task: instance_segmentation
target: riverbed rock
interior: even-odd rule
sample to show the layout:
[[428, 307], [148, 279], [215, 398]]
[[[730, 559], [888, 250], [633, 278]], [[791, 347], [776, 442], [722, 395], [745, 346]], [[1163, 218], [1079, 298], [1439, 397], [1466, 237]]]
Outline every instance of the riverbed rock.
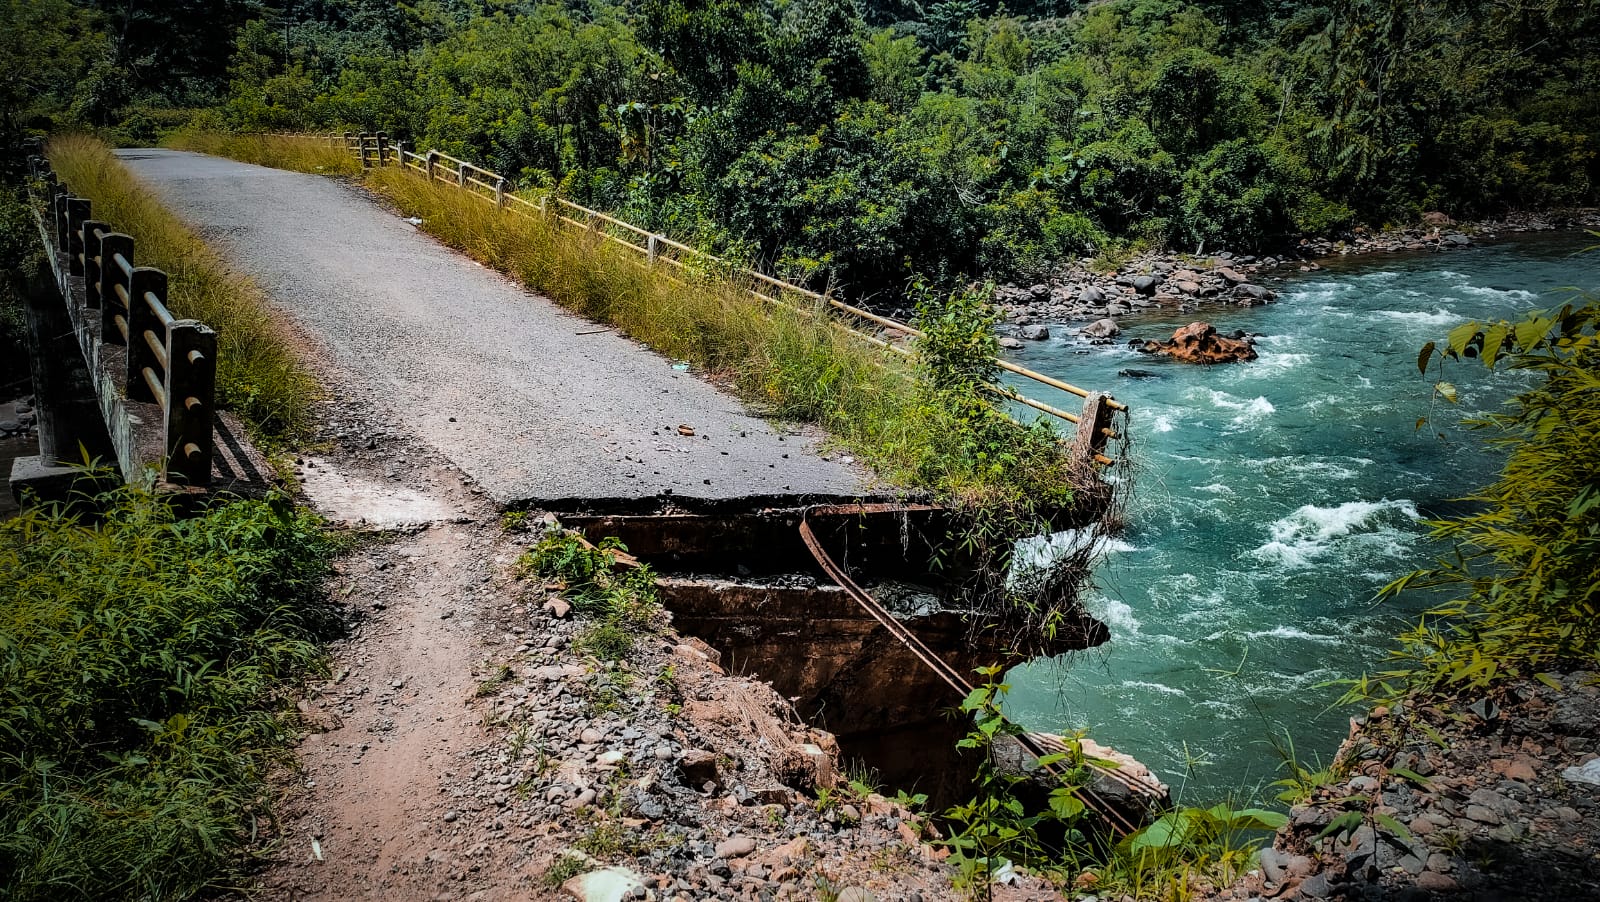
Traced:
[[1105, 338], [1110, 338], [1119, 334], [1121, 330], [1116, 321], [1108, 317], [1096, 321], [1080, 329], [1079, 334], [1092, 339]]
[[1010, 336], [1000, 336], [997, 340], [998, 345], [1003, 349], [1016, 350], [1024, 347], [1023, 343], [1019, 340]]
[[1146, 353], [1161, 354], [1183, 362], [1206, 364], [1253, 361], [1257, 359], [1257, 353], [1249, 340], [1221, 336], [1211, 324], [1203, 322], [1196, 322], [1178, 329], [1170, 340], [1164, 342], [1147, 341], [1138, 349]]
[[1023, 339], [1033, 341], [1041, 341], [1050, 338], [1050, 332], [1048, 328], [1042, 325], [1028, 325], [1018, 329], [1018, 336]]

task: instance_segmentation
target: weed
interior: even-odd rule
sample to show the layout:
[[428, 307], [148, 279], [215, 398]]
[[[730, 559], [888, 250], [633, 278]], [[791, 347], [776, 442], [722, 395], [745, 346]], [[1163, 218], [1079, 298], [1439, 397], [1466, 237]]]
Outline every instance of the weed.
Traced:
[[608, 620], [590, 624], [578, 634], [573, 643], [575, 649], [581, 653], [591, 654], [604, 661], [617, 661], [626, 657], [633, 650], [634, 636], [618, 623]]
[[236, 411], [266, 437], [294, 437], [300, 430], [316, 385], [288, 343], [286, 327], [271, 309], [258, 287], [232, 270], [217, 254], [165, 207], [151, 191], [139, 183], [103, 142], [87, 136], [65, 136], [52, 140], [47, 151], [53, 167], [74, 193], [92, 199], [94, 216], [135, 237], [137, 262], [165, 270], [169, 277], [168, 305], [177, 316], [198, 319], [216, 329], [219, 341], [216, 379], [218, 404]]
[[541, 880], [548, 888], [559, 888], [570, 879], [586, 872], [590, 869], [590, 864], [584, 857], [577, 855], [564, 853], [556, 857], [549, 868], [542, 875]]
[[510, 667], [502, 664], [497, 669], [491, 676], [479, 683], [474, 693], [474, 697], [482, 698], [494, 694], [500, 686], [513, 679], [514, 673]]
[[252, 134], [248, 135], [193, 129], [181, 129], [166, 137], [161, 144], [170, 148], [225, 157], [257, 165], [321, 175], [359, 176], [363, 171], [359, 161], [341, 147], [331, 147], [322, 141], [307, 137]]
[[199, 516], [180, 520], [164, 500], [131, 487], [94, 498], [94, 521], [55, 507], [35, 507], [0, 525], [0, 734], [7, 737], [0, 749], [0, 897], [28, 902], [63, 898], [185, 898], [220, 891], [232, 882], [238, 854], [262, 808], [264, 770], [292, 741], [292, 729], [274, 712], [281, 689], [322, 662], [319, 641], [339, 628], [335, 613], [320, 591], [332, 548], [309, 515], [297, 513], [284, 497], [214, 506]]
[[1273, 788], [1282, 788], [1276, 797], [1280, 801], [1293, 805], [1307, 802], [1317, 790], [1338, 783], [1347, 771], [1338, 760], [1325, 767], [1308, 768], [1297, 758], [1292, 737], [1286, 731], [1281, 738], [1275, 735], [1269, 739], [1280, 760], [1280, 768], [1286, 772], [1286, 776], [1270, 784]]

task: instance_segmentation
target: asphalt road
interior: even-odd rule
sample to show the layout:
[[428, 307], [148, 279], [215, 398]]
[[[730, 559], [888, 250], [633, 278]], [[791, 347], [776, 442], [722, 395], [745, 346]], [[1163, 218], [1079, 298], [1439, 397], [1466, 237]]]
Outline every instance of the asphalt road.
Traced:
[[[497, 502], [535, 504], [637, 501], [665, 496], [704, 500], [846, 498], [867, 493], [867, 474], [838, 460], [823, 460], [815, 437], [787, 435], [747, 411], [739, 401], [690, 374], [674, 371], [670, 361], [613, 332], [582, 334], [600, 328], [439, 244], [350, 186], [331, 179], [264, 168], [197, 154], [163, 150], [118, 151], [132, 171], [315, 339], [364, 396], [387, 397], [421, 438], [478, 482]], [[693, 427], [694, 437], [679, 435], [679, 424]]]

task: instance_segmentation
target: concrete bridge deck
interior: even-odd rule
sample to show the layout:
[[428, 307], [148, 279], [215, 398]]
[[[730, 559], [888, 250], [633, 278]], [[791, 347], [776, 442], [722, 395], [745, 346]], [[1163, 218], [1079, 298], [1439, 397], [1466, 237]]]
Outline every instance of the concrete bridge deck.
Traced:
[[[162, 150], [124, 150], [120, 158], [178, 214], [246, 274], [370, 396], [386, 397], [409, 418], [414, 431], [503, 504], [625, 504], [663, 497], [711, 503], [751, 498], [771, 502], [853, 498], [870, 492], [869, 473], [821, 456], [817, 437], [786, 435], [704, 380], [672, 369], [671, 361], [614, 332], [594, 333], [598, 326], [441, 245], [358, 190], [328, 178], [280, 171], [192, 153]], [[678, 434], [679, 424], [693, 427], [693, 437]]]

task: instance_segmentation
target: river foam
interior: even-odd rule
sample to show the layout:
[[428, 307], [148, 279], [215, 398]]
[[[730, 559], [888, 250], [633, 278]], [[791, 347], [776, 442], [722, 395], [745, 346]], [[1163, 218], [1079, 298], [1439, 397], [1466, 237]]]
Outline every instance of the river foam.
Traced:
[[1421, 516], [1412, 500], [1402, 499], [1397, 501], [1384, 500], [1376, 502], [1351, 501], [1329, 507], [1307, 504], [1270, 525], [1271, 540], [1252, 551], [1253, 556], [1291, 567], [1305, 567], [1332, 551], [1341, 541], [1353, 536], [1373, 537], [1386, 551], [1399, 552], [1412, 535], [1413, 531], [1396, 528], [1391, 522], [1395, 513], [1413, 522]]

